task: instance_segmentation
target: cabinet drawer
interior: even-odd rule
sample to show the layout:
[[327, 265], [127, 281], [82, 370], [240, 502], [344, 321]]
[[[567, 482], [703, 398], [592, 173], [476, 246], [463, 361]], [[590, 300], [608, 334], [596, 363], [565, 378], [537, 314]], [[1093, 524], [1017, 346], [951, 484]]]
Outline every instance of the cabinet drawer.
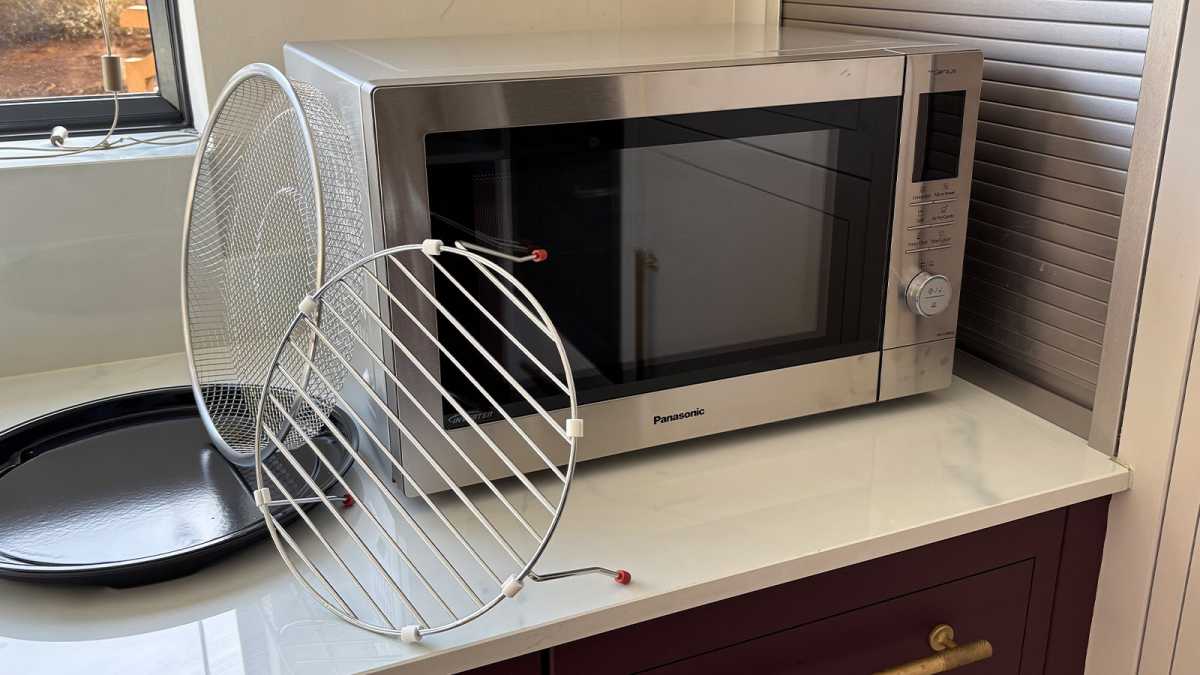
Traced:
[[[1019, 672], [1028, 601], [1033, 577], [1034, 562], [1030, 560], [909, 594], [645, 671], [657, 675], [747, 673], [813, 675], [863, 675], [911, 661], [932, 653], [926, 639], [933, 626], [944, 623], [954, 626], [960, 644], [985, 638], [994, 646], [992, 658], [955, 670], [964, 675], [1015, 675]], [[721, 626], [713, 626], [712, 630], [719, 633]]]
[[1089, 625], [1104, 538], [1107, 498], [1003, 524], [861, 563], [725, 599], [553, 647], [547, 655], [549, 675], [599, 675], [653, 672], [705, 672], [866, 674], [929, 655], [928, 634], [936, 624], [951, 624], [961, 645], [985, 638], [994, 646], [993, 658], [955, 670], [961, 674], [1083, 675]]

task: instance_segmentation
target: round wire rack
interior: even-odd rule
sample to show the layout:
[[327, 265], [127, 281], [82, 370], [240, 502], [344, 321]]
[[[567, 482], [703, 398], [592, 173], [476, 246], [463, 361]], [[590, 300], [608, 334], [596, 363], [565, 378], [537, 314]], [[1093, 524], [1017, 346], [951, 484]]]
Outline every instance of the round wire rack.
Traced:
[[[255, 434], [256, 499], [283, 561], [299, 583], [330, 611], [352, 624], [411, 642], [464, 625], [517, 594], [527, 580], [544, 581], [585, 574], [604, 574], [625, 585], [630, 573], [596, 566], [541, 574], [533, 571], [560, 522], [575, 470], [577, 445], [584, 432], [565, 344], [538, 300], [507, 269], [465, 246], [445, 247], [437, 240], [381, 250], [338, 273], [302, 301], [285, 329], [261, 388]], [[349, 469], [337, 476], [338, 495], [326, 495], [314, 485], [304, 485], [313, 497], [298, 498], [263, 458], [269, 450], [301, 472], [296, 448], [308, 449], [320, 462], [326, 462], [316, 436], [334, 439], [351, 458]], [[363, 439], [356, 448], [327, 416], [334, 407], [359, 426]], [[547, 448], [533, 440], [533, 425], [549, 425], [555, 444]], [[432, 485], [414, 476], [412, 461], [424, 462], [438, 479]], [[291, 533], [277, 520], [287, 507], [299, 516]], [[504, 401], [518, 401], [528, 413], [514, 417]], [[301, 422], [305, 415], [321, 422], [317, 433]], [[552, 413], [543, 401], [566, 401]], [[308, 515], [303, 507], [316, 501], [323, 505]], [[525, 322], [527, 330], [513, 328], [513, 318]], [[432, 399], [421, 394], [422, 388], [437, 391]]]
[[[185, 342], [193, 388], [204, 423], [216, 448], [231, 462], [245, 467], [253, 463], [255, 410], [279, 338], [292, 316], [296, 299], [317, 289], [328, 273], [340, 270], [363, 256], [363, 224], [361, 192], [346, 128], [324, 95], [306, 83], [291, 81], [271, 65], [252, 64], [237, 72], [220, 95], [199, 142], [185, 214], [182, 272], [182, 301]], [[288, 442], [299, 442], [297, 432], [317, 433], [322, 423], [310, 410], [294, 410], [295, 430], [283, 431]]]

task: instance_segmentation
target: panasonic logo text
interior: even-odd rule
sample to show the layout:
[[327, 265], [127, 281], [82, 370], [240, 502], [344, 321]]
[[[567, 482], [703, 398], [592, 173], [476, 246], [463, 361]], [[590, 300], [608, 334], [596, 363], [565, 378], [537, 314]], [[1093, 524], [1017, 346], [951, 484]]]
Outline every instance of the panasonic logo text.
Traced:
[[657, 425], [661, 423], [666, 423], [673, 422], [700, 416], [705, 414], [705, 409], [701, 408], [697, 408], [692, 410], [662, 416], [656, 415], [653, 418], [653, 424]]

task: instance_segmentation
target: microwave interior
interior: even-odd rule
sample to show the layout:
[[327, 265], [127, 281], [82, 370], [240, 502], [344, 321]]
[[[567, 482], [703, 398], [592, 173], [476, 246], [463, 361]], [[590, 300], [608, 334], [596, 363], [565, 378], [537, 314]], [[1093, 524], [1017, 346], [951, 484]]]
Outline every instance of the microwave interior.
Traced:
[[[880, 350], [902, 98], [880, 98], [612, 120], [432, 133], [425, 137], [431, 235], [448, 243], [459, 241], [518, 255], [539, 248], [549, 253], [545, 262], [503, 263], [539, 299], [565, 341], [582, 404]], [[559, 389], [460, 293], [440, 278], [435, 293], [484, 345], [549, 410], [567, 404]], [[961, 97], [925, 97], [914, 176], [942, 176], [957, 165], [956, 104], [961, 129]], [[480, 282], [469, 289], [522, 342], [544, 363], [558, 362], [550, 342], [536, 339], [537, 328], [479, 275], [460, 274]], [[512, 416], [532, 411], [441, 317], [438, 338], [475, 374]], [[496, 414], [455, 368], [442, 364], [442, 383], [477, 422], [493, 419]], [[448, 429], [467, 424], [444, 400], [443, 421]], [[455, 255], [448, 266], [470, 264]]]

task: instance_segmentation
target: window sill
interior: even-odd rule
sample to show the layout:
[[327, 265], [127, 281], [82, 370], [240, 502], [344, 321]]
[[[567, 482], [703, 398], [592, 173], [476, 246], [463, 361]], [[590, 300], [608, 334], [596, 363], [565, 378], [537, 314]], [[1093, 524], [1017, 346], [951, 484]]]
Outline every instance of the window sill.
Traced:
[[[184, 145], [160, 146], [142, 144], [109, 150], [100, 150], [64, 156], [57, 156], [47, 153], [45, 158], [14, 159], [8, 160], [2, 158], [8, 155], [21, 155], [26, 154], [13, 150], [0, 150], [0, 171], [42, 168], [61, 166], [189, 157], [193, 156], [198, 143], [189, 143]], [[16, 140], [12, 141], [0, 141], [0, 148], [21, 147], [52, 147], [48, 140]], [[172, 132], [115, 133], [114, 136], [141, 139], [146, 139]], [[75, 145], [95, 143], [99, 135], [72, 137], [68, 143]]]

